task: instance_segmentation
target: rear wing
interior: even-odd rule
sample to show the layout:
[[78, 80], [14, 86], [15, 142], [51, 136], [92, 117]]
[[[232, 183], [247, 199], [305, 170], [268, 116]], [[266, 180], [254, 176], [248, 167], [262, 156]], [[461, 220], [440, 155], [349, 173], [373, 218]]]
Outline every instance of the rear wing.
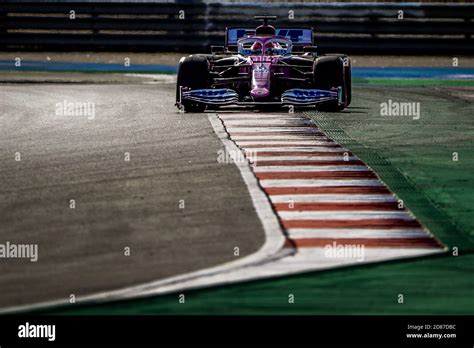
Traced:
[[[276, 28], [276, 35], [278, 36], [285, 37], [291, 40], [294, 47], [302, 49], [302, 47], [307, 46], [313, 46], [313, 28]], [[232, 51], [236, 49], [237, 41], [241, 38], [254, 35], [255, 33], [255, 29], [245, 28], [226, 28], [226, 35], [225, 46], [227, 49]]]

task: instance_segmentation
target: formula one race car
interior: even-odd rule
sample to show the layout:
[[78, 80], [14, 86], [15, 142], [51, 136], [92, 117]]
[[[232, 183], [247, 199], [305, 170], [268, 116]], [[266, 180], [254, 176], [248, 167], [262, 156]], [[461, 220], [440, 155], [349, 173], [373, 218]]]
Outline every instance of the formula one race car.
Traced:
[[255, 29], [237, 28], [227, 28], [225, 46], [212, 46], [212, 55], [193, 55], [181, 58], [178, 66], [176, 104], [180, 109], [189, 112], [203, 112], [207, 107], [214, 108], [227, 105], [267, 106], [278, 105], [308, 106], [327, 111], [340, 111], [351, 103], [351, 66], [349, 57], [342, 54], [328, 54], [319, 56], [313, 42], [313, 28], [275, 28], [267, 23], [269, 19], [277, 19], [273, 16], [254, 16], [258, 20], [263, 20], [263, 24]]

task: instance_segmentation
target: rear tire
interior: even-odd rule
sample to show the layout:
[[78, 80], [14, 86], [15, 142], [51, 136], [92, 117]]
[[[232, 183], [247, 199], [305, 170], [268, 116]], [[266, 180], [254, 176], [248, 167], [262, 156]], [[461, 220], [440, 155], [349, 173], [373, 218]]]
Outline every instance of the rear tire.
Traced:
[[351, 96], [350, 75], [349, 76], [349, 82], [347, 79], [346, 68], [344, 65], [344, 58], [340, 56], [323, 56], [315, 60], [313, 67], [313, 85], [315, 89], [329, 90], [335, 87], [342, 87], [343, 100], [343, 104], [339, 106], [338, 101], [333, 101], [327, 102], [317, 105], [317, 109], [323, 111], [337, 112], [342, 110], [349, 105]]
[[185, 112], [193, 112], [197, 113], [205, 111], [206, 105], [202, 103], [191, 101], [180, 101], [180, 87], [185, 87], [193, 89], [205, 89], [210, 87], [209, 60], [204, 56], [192, 55], [181, 60], [178, 66], [176, 92], [176, 102], [183, 104]]

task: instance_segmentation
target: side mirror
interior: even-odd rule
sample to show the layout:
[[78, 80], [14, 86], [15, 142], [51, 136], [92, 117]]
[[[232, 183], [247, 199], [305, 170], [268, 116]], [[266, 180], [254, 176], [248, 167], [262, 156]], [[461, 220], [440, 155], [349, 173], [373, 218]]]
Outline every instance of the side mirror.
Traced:
[[211, 46], [211, 51], [213, 54], [220, 53], [224, 53], [225, 51], [225, 47], [223, 46]]
[[307, 46], [303, 47], [303, 52], [316, 53], [317, 53], [317, 48], [319, 47], [315, 46]]

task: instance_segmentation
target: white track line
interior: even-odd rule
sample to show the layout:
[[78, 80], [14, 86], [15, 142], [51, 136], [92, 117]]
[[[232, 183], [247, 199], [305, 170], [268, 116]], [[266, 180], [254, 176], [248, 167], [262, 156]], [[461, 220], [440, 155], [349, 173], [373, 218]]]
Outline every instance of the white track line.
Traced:
[[258, 152], [257, 154], [256, 160], [261, 161], [297, 161], [306, 160], [329, 161], [345, 161], [349, 162], [354, 161], [359, 159], [354, 156], [324, 156], [304, 155], [300, 155], [284, 156], [286, 155], [278, 156], [258, 156]]
[[298, 120], [305, 119], [298, 115], [292, 115], [288, 114], [284, 115], [278, 114], [274, 114], [252, 113], [241, 113], [237, 114], [227, 113], [219, 113], [219, 118], [225, 121], [226, 119], [241, 118], [245, 118], [264, 119], [269, 118], [269, 119], [273, 118], [278, 119], [294, 119]]
[[[310, 271], [325, 270], [333, 268], [338, 268], [348, 266], [358, 265], [408, 258], [426, 256], [440, 253], [440, 249], [418, 248], [365, 248], [363, 258], [351, 257], [331, 257], [327, 255], [327, 249], [323, 247], [318, 248], [300, 248], [296, 257], [288, 257], [282, 260], [272, 268], [262, 269], [262, 277], [267, 277], [291, 273], [302, 273]], [[298, 272], [293, 271], [298, 269]]]
[[270, 139], [262, 141], [249, 139], [249, 140], [244, 139], [238, 140], [234, 139], [237, 145], [243, 148], [246, 148], [246, 146], [261, 145], [278, 145], [282, 147], [286, 147], [292, 145], [309, 145], [320, 146], [329, 145], [328, 147], [340, 148], [338, 147], [334, 147], [335, 143], [331, 141], [322, 141], [307, 139], [309, 140], [300, 140], [302, 139], [297, 140], [287, 141], [283, 142], [278, 140], [272, 140]]
[[428, 236], [426, 232], [422, 229], [345, 229], [341, 228], [335, 229], [322, 228], [320, 229], [310, 228], [306, 229], [291, 228], [287, 230], [287, 232], [291, 238], [297, 239], [304, 238], [370, 238], [374, 239], [381, 238], [424, 238]]
[[306, 135], [308, 136], [300, 135], [237, 135], [232, 137], [232, 140], [239, 141], [250, 141], [273, 140], [279, 140], [300, 141], [323, 141], [329, 139], [323, 135]]
[[270, 147], [262, 148], [253, 148], [245, 150], [251, 152], [272, 152], [276, 153], [293, 151], [304, 152], [329, 152], [327, 153], [336, 152], [349, 152], [349, 150], [345, 148], [316, 146], [312, 147], [304, 147], [295, 145], [293, 146]]
[[285, 117], [281, 118], [275, 117], [270, 116], [270, 117], [257, 118], [251, 117], [245, 117], [247, 116], [239, 117], [235, 116], [233, 117], [229, 117], [224, 120], [225, 125], [227, 125], [227, 122], [243, 122], [250, 121], [248, 122], [256, 121], [254, 122], [261, 121], [265, 121], [269, 122], [273, 121], [278, 122], [306, 122], [300, 118], [296, 117]]
[[259, 126], [283, 126], [287, 125], [298, 126], [313, 126], [313, 128], [316, 128], [311, 121], [297, 120], [292, 119], [290, 120], [272, 120], [265, 119], [261, 120], [232, 120], [226, 121], [226, 130], [230, 127], [243, 126], [250, 126], [254, 125]]
[[246, 125], [238, 126], [230, 125], [226, 127], [226, 130], [232, 134], [234, 132], [250, 132], [254, 133], [273, 132], [284, 132], [288, 131], [301, 133], [305, 133], [309, 134], [318, 133], [323, 134], [318, 128], [307, 125], [295, 127], [282, 125], [270, 125], [263, 127], [257, 127], [250, 125]]
[[348, 186], [371, 187], [379, 187], [384, 186], [379, 180], [375, 179], [370, 179], [348, 180], [343, 179], [339, 180], [319, 180], [313, 179], [309, 180], [301, 179], [263, 179], [265, 180], [260, 180], [260, 184], [264, 187], [333, 187]]
[[[228, 129], [229, 132], [233, 132], [234, 134], [243, 133], [249, 133], [257, 135], [261, 133], [265, 133], [264, 136], [268, 136], [268, 133], [275, 133], [275, 135], [285, 135], [287, 134], [291, 136], [297, 135], [302, 136], [309, 136], [318, 135], [322, 136], [324, 134], [317, 129], [313, 128], [306, 128], [284, 127], [274, 127], [263, 130], [259, 129], [258, 130], [250, 128], [232, 128]], [[236, 135], [239, 136], [241, 135]]]
[[[359, 165], [348, 166], [340, 165], [321, 165], [319, 166], [257, 166], [253, 168], [255, 173], [269, 172], [274, 173], [280, 173], [303, 172], [311, 172], [330, 171], [334, 172], [347, 171], [362, 171], [366, 172], [371, 170], [367, 167]], [[251, 156], [252, 159], [260, 160], [261, 158], [257, 156]]]
[[359, 203], [386, 202], [393, 202], [397, 201], [396, 197], [391, 194], [322, 194], [297, 194], [293, 195], [271, 195], [270, 198], [273, 203], [311, 203], [315, 202], [320, 203], [346, 203], [350, 202]]
[[282, 220], [354, 220], [377, 219], [391, 219], [410, 220], [414, 220], [414, 217], [404, 211], [376, 211], [364, 210], [342, 211], [333, 210], [329, 211], [279, 211], [278, 214]]

